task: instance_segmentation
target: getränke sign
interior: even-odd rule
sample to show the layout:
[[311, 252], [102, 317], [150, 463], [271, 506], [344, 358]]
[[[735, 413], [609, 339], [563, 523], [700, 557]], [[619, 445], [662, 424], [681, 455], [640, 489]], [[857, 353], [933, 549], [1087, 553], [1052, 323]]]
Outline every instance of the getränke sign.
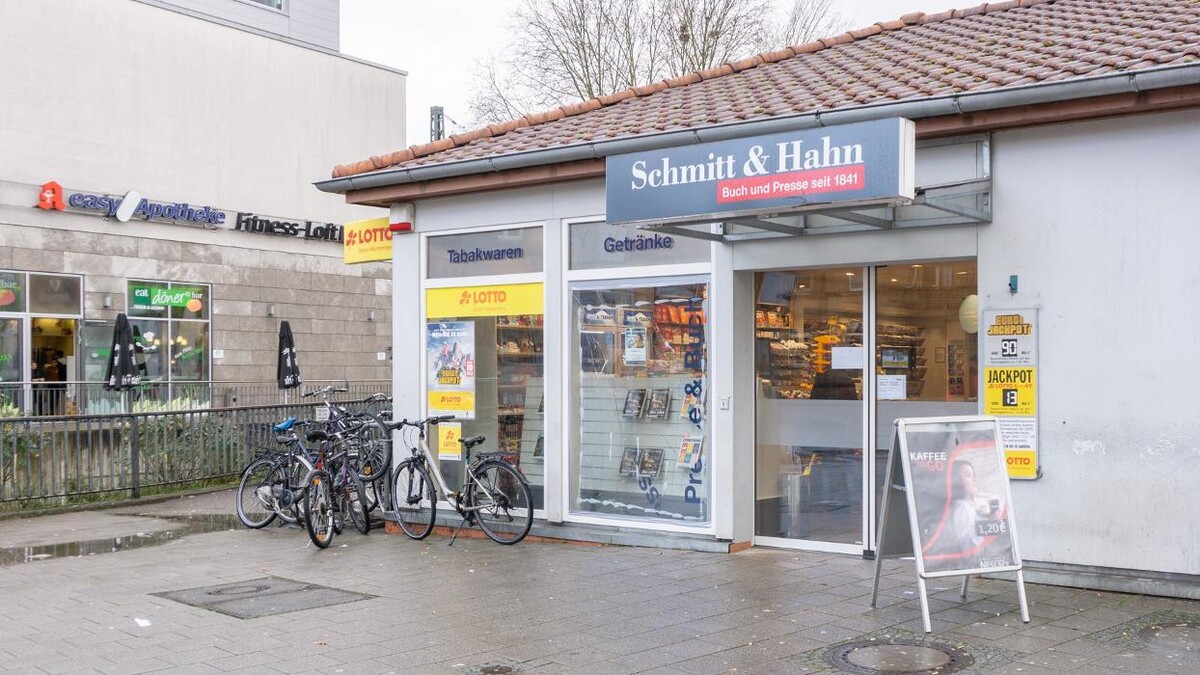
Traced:
[[915, 127], [909, 119], [895, 118], [613, 156], [606, 161], [606, 215], [608, 223], [632, 223], [681, 220], [712, 215], [739, 215], [826, 203], [902, 203], [913, 198]]

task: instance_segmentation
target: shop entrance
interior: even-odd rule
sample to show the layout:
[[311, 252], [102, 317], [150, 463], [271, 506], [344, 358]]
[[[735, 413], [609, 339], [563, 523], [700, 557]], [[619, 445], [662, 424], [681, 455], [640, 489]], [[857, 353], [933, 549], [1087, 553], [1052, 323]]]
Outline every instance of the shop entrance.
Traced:
[[898, 265], [770, 271], [756, 274], [755, 349], [757, 394], [755, 543], [858, 554], [871, 548], [893, 420], [900, 417], [976, 414], [976, 266], [974, 261], [937, 261]]

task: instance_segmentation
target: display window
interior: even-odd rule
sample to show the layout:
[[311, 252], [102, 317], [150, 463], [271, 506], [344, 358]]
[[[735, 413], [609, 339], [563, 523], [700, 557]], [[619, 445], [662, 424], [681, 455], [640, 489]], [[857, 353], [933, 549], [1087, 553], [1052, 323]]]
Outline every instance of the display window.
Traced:
[[[143, 379], [143, 394], [154, 392], [152, 398], [162, 399], [183, 396], [206, 396], [205, 392], [192, 387], [179, 388], [178, 383], [205, 382], [210, 378], [211, 287], [201, 284], [175, 283], [132, 280], [127, 283], [127, 309], [134, 336], [135, 360]], [[111, 341], [111, 327], [106, 337], [102, 330], [96, 338]]]
[[827, 550], [859, 551], [870, 539], [868, 499], [878, 505], [884, 474], [879, 468], [886, 457], [894, 421], [901, 417], [976, 414], [976, 265], [974, 261], [935, 261], [900, 265], [768, 271], [756, 273], [755, 346], [757, 390], [756, 415], [756, 536], [778, 545], [800, 539]]
[[649, 280], [581, 282], [571, 285], [572, 389], [571, 511], [578, 514], [597, 514], [643, 520], [664, 520], [694, 525], [710, 523], [711, 489], [707, 418], [708, 328], [708, 277]]
[[16, 414], [59, 415], [74, 412], [77, 374], [77, 343], [82, 314], [83, 280], [81, 276], [13, 271], [0, 271], [0, 315], [6, 315], [0, 322], [0, 408], [0, 416], [11, 416]]
[[535, 508], [543, 508], [545, 483], [543, 466], [545, 451], [544, 341], [543, 284], [531, 283], [426, 289], [426, 387], [427, 407], [429, 415], [454, 415], [456, 420], [440, 424], [428, 443], [438, 452], [439, 467], [450, 485], [462, 484], [464, 464], [458, 439], [481, 434], [487, 438], [480, 450], [505, 452], [508, 460], [519, 467], [529, 482]]

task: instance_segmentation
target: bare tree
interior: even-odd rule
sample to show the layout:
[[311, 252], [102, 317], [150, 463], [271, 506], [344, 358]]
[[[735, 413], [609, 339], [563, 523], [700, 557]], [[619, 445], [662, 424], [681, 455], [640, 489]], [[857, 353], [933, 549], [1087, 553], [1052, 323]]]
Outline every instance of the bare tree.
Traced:
[[[512, 39], [505, 53], [479, 66], [470, 110], [477, 124], [497, 123], [535, 112], [712, 67], [761, 52], [798, 44], [845, 29], [830, 0], [525, 0], [511, 16]], [[780, 1], [791, 2], [785, 16], [781, 16]]]

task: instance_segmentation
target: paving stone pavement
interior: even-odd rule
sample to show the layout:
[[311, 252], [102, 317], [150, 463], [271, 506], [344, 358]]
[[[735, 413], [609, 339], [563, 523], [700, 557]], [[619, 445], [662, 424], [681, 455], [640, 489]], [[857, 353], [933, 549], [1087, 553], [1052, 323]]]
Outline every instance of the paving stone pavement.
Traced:
[[[1012, 580], [972, 578], [967, 599], [960, 599], [957, 578], [930, 581], [933, 635], [923, 635], [912, 561], [886, 561], [878, 609], [869, 606], [875, 563], [857, 557], [756, 548], [734, 554], [534, 542], [502, 547], [485, 539], [431, 538], [420, 543], [375, 529], [368, 537], [349, 530], [324, 551], [309, 546], [305, 532], [296, 528], [180, 530], [178, 518], [233, 514], [231, 493], [222, 492], [100, 511], [0, 520], [0, 548], [35, 551], [38, 545], [182, 531], [161, 543], [75, 557], [56, 557], [0, 565], [0, 671], [39, 673], [244, 672], [467, 673], [794, 673], [875, 672], [832, 665], [829, 654], [850, 641], [941, 643], [971, 655], [963, 673], [1200, 673], [1200, 602], [1027, 584], [1031, 622], [1022, 624]], [[233, 599], [259, 603], [248, 619], [171, 599], [252, 594], [264, 589], [280, 595]], [[338, 605], [320, 599], [343, 590]], [[288, 595], [300, 587], [309, 595]]]

